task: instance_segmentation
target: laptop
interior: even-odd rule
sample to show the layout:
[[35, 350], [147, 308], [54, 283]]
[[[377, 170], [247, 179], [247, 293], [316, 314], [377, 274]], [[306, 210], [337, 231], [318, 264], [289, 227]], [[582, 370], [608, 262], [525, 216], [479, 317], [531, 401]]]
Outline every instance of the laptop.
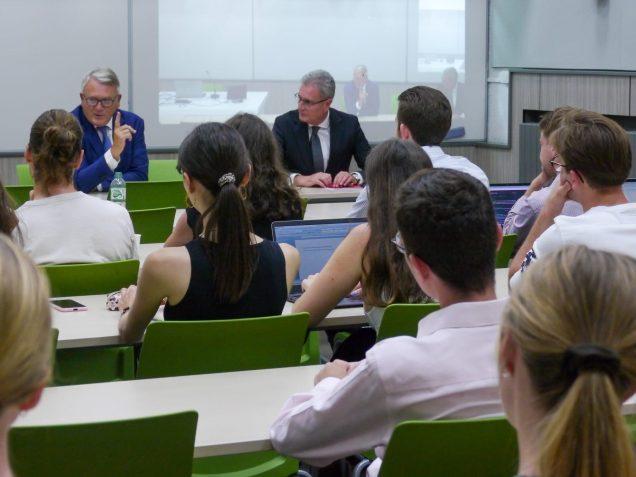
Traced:
[[529, 184], [498, 184], [490, 186], [490, 192], [491, 198], [495, 212], [497, 221], [502, 226], [508, 213], [517, 200], [524, 194]]
[[[272, 235], [275, 242], [291, 244], [299, 251], [301, 260], [299, 272], [295, 278], [288, 300], [294, 302], [302, 295], [301, 282], [310, 275], [320, 272], [335, 250], [352, 229], [361, 223], [365, 223], [367, 219], [325, 219], [323, 220], [305, 220], [277, 221], [272, 223]], [[335, 308], [341, 308], [362, 306], [362, 301], [360, 297], [351, 295], [344, 298]]]

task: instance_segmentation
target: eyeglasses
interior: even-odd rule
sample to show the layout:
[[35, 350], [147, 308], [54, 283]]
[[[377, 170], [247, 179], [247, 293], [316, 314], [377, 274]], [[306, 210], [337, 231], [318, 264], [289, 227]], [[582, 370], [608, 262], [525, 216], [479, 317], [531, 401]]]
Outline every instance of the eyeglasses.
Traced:
[[116, 101], [121, 97], [119, 96], [112, 98], [104, 98], [84, 97], [82, 94], [82, 98], [89, 106], [94, 107], [100, 104], [104, 107], [108, 108], [114, 105]]
[[554, 168], [557, 173], [560, 173], [563, 169], [567, 170], [567, 166], [566, 165], [556, 161], [557, 158], [560, 157], [559, 154], [555, 154], [551, 160], [549, 161], [550, 163]]
[[330, 99], [332, 98], [327, 98], [317, 101], [312, 101], [308, 99], [302, 97], [299, 93], [295, 93], [294, 96], [299, 104], [301, 104], [307, 107], [317, 105]]
[[404, 244], [401, 235], [399, 231], [398, 231], [395, 236], [391, 241], [396, 247], [399, 252], [404, 255], [408, 255], [409, 253]]

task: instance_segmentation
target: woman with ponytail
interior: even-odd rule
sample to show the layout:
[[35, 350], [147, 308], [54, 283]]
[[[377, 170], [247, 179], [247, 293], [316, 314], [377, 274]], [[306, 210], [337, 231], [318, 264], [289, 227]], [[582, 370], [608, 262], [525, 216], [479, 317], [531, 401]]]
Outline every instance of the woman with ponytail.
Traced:
[[167, 320], [201, 320], [252, 317], [281, 314], [290, 287], [299, 267], [299, 254], [293, 247], [264, 240], [253, 234], [245, 190], [249, 182], [251, 170], [248, 152], [239, 133], [229, 126], [217, 123], [206, 123], [195, 128], [181, 144], [178, 157], [178, 167], [184, 177], [184, 184], [189, 200], [201, 215], [196, 238], [181, 247], [167, 247], [151, 254], [146, 260], [140, 274], [137, 287], [132, 286], [123, 291], [120, 304], [123, 315], [120, 324], [120, 335], [127, 342], [139, 340], [163, 299], [168, 298], [163, 317]]
[[636, 259], [577, 246], [563, 249], [548, 257], [530, 269], [521, 286], [513, 290], [503, 320], [499, 355], [501, 396], [508, 418], [517, 431], [520, 455], [519, 475], [545, 477], [634, 477], [636, 470], [630, 437], [621, 412], [621, 404], [636, 390], [636, 296], [632, 290], [636, 279]]
[[32, 198], [16, 210], [20, 225], [14, 232], [14, 238], [38, 264], [100, 262], [123, 260], [133, 258], [136, 254], [133, 226], [127, 210], [113, 203], [86, 194], [75, 189], [73, 175], [82, 162], [82, 129], [74, 116], [64, 110], [49, 110], [40, 115], [32, 126], [25, 156], [35, 183]]

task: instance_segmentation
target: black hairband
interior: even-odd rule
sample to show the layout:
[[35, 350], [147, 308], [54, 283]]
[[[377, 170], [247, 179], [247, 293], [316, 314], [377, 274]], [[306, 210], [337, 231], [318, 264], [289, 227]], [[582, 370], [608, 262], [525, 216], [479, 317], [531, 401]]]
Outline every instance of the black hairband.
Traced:
[[573, 382], [580, 373], [590, 371], [594, 371], [607, 374], [611, 379], [615, 379], [619, 372], [620, 368], [620, 359], [614, 351], [606, 347], [592, 344], [578, 344], [567, 349], [564, 355], [562, 365], [562, 370], [566, 378]]

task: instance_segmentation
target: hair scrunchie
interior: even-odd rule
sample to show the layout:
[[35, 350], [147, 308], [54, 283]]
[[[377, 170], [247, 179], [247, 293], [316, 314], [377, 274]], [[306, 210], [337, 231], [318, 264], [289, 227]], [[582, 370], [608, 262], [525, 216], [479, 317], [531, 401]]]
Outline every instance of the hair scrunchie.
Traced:
[[233, 173], [224, 173], [218, 180], [218, 186], [221, 188], [227, 184], [235, 183], [236, 179]]

